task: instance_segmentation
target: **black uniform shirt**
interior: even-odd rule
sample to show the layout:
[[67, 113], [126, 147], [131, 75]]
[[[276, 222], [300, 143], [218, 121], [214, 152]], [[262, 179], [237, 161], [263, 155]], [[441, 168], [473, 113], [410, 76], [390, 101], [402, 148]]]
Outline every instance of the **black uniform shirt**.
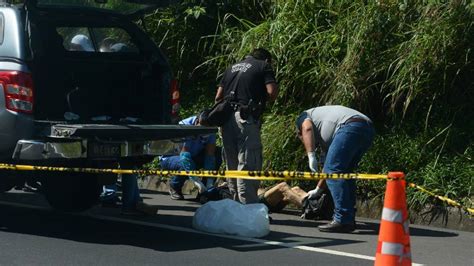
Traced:
[[224, 96], [227, 96], [233, 90], [235, 91], [236, 95], [235, 101], [241, 104], [248, 104], [250, 99], [252, 99], [254, 103], [265, 103], [267, 98], [267, 93], [265, 85], [271, 83], [276, 83], [275, 75], [273, 70], [270, 65], [265, 61], [256, 59], [251, 56], [247, 56], [245, 59], [233, 65], [226, 70], [219, 85], [224, 88]]

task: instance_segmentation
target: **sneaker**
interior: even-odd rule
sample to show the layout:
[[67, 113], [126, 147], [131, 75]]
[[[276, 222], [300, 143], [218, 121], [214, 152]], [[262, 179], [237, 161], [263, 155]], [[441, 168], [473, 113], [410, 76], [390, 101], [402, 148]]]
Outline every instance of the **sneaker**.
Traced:
[[39, 182], [28, 182], [28, 181], [24, 184], [23, 191], [28, 192], [32, 192], [36, 193], [41, 192], [42, 186]]
[[176, 200], [183, 200], [184, 198], [184, 197], [181, 191], [177, 191], [171, 187], [169, 188], [169, 192], [171, 199]]
[[136, 209], [149, 215], [156, 215], [158, 211], [158, 206], [152, 205], [142, 202], [138, 202], [136, 205]]
[[355, 220], [353, 223], [349, 224], [342, 224], [334, 220], [329, 223], [324, 225], [322, 225], [318, 226], [318, 228], [321, 232], [340, 233], [349, 233], [354, 231], [356, 226]]

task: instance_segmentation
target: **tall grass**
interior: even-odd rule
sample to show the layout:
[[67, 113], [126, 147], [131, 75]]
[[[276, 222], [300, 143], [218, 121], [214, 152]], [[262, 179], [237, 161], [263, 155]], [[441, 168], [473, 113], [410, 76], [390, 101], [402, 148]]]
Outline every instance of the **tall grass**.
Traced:
[[[226, 1], [188, 1], [205, 8], [205, 15], [190, 18], [185, 11], [189, 6], [180, 6], [149, 17], [158, 41], [169, 54], [179, 76], [192, 90], [183, 91], [189, 110], [195, 111], [212, 101], [216, 83], [225, 68], [257, 47], [267, 47], [275, 56], [275, 69], [281, 92], [276, 102], [266, 111], [263, 129], [265, 168], [278, 170], [287, 169], [307, 170], [303, 150], [294, 135], [294, 117], [304, 109], [324, 104], [342, 104], [362, 111], [374, 120], [378, 135], [372, 148], [360, 164], [360, 172], [383, 173], [393, 169], [407, 172], [409, 179], [445, 195], [461, 199], [468, 204], [472, 204], [473, 168], [474, 89], [473, 84], [474, 71], [473, 54], [474, 33], [473, 22], [474, 6], [468, 1], [374, 1], [324, 0], [318, 1], [276, 0], [272, 1], [240, 1], [230, 4]], [[377, 196], [383, 184], [360, 182], [359, 191], [361, 196]], [[421, 208], [430, 199], [410, 190], [410, 203]], [[164, 26], [172, 26], [172, 31], [164, 31]], [[196, 108], [196, 98], [200, 102]]]
[[[399, 112], [404, 115], [414, 101], [432, 103], [437, 97], [430, 97], [424, 102], [425, 95], [441, 97], [445, 94], [447, 87], [457, 90], [448, 93], [455, 94], [466, 89], [461, 86], [451, 86], [461, 78], [458, 71], [465, 72], [472, 68], [472, 44], [474, 32], [472, 26], [472, 11], [466, 3], [459, 1], [442, 4], [421, 4], [410, 6], [395, 3], [384, 5], [375, 3], [365, 4], [361, 1], [276, 1], [266, 19], [255, 25], [241, 18], [227, 17], [242, 22], [240, 27], [228, 27], [227, 20], [223, 21], [220, 38], [224, 40], [220, 55], [233, 55], [219, 58], [214, 66], [224, 70], [225, 65], [249, 52], [254, 47], [267, 47], [276, 55], [278, 64], [276, 68], [280, 82], [281, 94], [279, 101], [280, 105], [296, 104], [311, 107], [317, 104], [336, 103], [354, 106], [370, 114], [382, 111]], [[381, 106], [374, 106], [374, 97]], [[427, 115], [429, 105], [422, 110]], [[369, 110], [370, 106], [376, 110]]]

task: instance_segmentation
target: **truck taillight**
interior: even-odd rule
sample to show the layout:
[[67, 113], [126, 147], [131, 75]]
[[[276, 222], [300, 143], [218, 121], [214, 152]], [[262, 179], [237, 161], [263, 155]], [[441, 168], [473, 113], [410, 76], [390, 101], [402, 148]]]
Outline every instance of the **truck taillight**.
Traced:
[[23, 72], [15, 71], [0, 71], [0, 89], [3, 89], [5, 98], [5, 104], [7, 109], [12, 111], [26, 113], [30, 114], [33, 113], [34, 102], [33, 91], [33, 83], [32, 79], [31, 74]]
[[171, 113], [172, 119], [178, 119], [179, 115], [180, 105], [180, 93], [177, 80], [173, 79], [171, 82], [170, 86], [171, 100]]

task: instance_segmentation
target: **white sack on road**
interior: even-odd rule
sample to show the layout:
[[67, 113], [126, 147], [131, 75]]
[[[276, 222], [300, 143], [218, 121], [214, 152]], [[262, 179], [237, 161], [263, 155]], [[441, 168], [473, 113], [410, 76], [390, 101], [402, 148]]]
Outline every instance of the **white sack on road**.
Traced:
[[209, 201], [204, 205], [197, 209], [193, 218], [193, 228], [206, 232], [215, 233], [235, 235], [249, 237], [262, 237], [266, 235], [270, 232], [269, 223], [268, 208], [262, 203], [244, 205], [229, 199], [225, 199], [218, 201]]

